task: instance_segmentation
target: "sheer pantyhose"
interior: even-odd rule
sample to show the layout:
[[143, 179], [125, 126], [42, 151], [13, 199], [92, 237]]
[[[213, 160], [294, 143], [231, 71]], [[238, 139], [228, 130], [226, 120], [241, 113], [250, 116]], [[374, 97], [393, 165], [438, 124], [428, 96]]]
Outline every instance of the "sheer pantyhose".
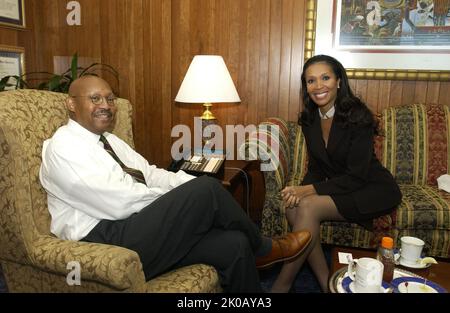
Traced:
[[341, 221], [346, 219], [339, 213], [333, 201], [330, 196], [311, 195], [302, 199], [297, 207], [291, 208], [286, 208], [286, 214], [288, 221], [292, 228], [292, 231], [306, 229], [310, 231], [312, 236], [312, 240], [306, 251], [293, 261], [284, 264], [280, 273], [273, 285], [271, 291], [274, 292], [288, 292], [299, 270], [305, 261], [307, 260], [319, 283], [323, 291], [327, 293], [328, 289], [327, 283], [329, 272], [328, 266], [320, 242], [320, 223], [323, 221]]

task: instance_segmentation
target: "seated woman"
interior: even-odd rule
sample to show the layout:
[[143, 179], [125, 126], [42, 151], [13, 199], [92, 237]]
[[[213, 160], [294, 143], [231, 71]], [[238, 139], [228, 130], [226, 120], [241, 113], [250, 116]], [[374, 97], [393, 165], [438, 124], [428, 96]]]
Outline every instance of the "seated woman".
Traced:
[[399, 188], [390, 172], [383, 167], [375, 155], [373, 145], [374, 136], [377, 132], [377, 124], [371, 112], [361, 100], [355, 96], [350, 88], [346, 72], [341, 63], [332, 57], [324, 55], [318, 55], [311, 58], [305, 63], [301, 79], [304, 109], [298, 121], [302, 128], [308, 150], [308, 170], [300, 186], [289, 186], [281, 191], [286, 211], [287, 219], [293, 231], [303, 229], [310, 230], [313, 239], [306, 251], [299, 257], [283, 265], [281, 272], [272, 287], [271, 292], [288, 292], [298, 271], [306, 259], [317, 278], [322, 290], [328, 292], [327, 281], [330, 272], [320, 243], [320, 222], [325, 221], [343, 221], [356, 222], [370, 230], [373, 218], [390, 213], [401, 201], [402, 196]]

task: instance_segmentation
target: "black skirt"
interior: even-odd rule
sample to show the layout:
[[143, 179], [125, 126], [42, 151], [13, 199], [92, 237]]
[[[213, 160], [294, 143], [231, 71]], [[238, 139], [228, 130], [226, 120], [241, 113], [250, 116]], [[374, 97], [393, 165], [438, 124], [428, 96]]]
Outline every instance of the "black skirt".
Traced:
[[395, 208], [389, 208], [383, 211], [374, 213], [363, 214], [357, 209], [356, 203], [351, 195], [347, 194], [341, 194], [337, 195], [330, 195], [336, 206], [338, 211], [347, 221], [358, 224], [371, 231], [373, 230], [373, 219], [383, 215], [389, 214]]

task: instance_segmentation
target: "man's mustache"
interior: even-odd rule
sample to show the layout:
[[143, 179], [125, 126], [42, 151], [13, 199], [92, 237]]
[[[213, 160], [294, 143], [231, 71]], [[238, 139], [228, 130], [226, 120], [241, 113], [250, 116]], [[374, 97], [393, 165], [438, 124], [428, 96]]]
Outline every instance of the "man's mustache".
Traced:
[[113, 115], [112, 111], [109, 109], [100, 109], [94, 112], [94, 116], [102, 115], [104, 114], [108, 116], [108, 117], [112, 117]]

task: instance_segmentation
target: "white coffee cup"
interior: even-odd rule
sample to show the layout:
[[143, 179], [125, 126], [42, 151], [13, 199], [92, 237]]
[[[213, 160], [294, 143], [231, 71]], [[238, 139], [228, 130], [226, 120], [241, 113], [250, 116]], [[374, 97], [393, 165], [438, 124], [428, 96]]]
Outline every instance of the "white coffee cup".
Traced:
[[409, 236], [401, 237], [400, 262], [405, 264], [416, 265], [420, 261], [422, 252], [424, 245], [424, 241], [418, 238]]
[[378, 293], [382, 292], [382, 280], [384, 267], [382, 263], [374, 258], [369, 258], [365, 257], [363, 258], [356, 259], [349, 263], [348, 270], [349, 277], [353, 280], [354, 287], [355, 293]]

